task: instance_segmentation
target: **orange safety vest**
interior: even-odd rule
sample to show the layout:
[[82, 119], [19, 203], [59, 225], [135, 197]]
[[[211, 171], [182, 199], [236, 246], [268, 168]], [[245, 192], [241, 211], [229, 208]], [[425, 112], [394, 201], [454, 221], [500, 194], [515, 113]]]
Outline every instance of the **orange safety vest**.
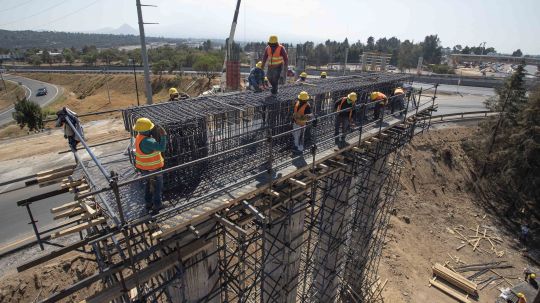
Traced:
[[270, 46], [267, 46], [267, 53], [268, 57], [269, 67], [275, 67], [280, 65], [284, 63], [284, 59], [281, 55], [281, 51], [283, 47], [280, 43], [275, 49], [274, 53], [272, 53], [272, 50]]
[[377, 101], [381, 100], [384, 101], [379, 104], [384, 105], [387, 103], [387, 96], [384, 94], [380, 92], [376, 92], [377, 96], [376, 96], [375, 100], [371, 100], [373, 101]]
[[399, 88], [396, 88], [394, 91], [394, 95], [403, 94], [404, 94], [404, 93], [403, 89]]
[[164, 160], [161, 154], [161, 152], [157, 151], [150, 153], [151, 154], [146, 154], [141, 150], [140, 145], [144, 139], [148, 137], [140, 134], [137, 134], [135, 142], [135, 164], [136, 168], [147, 171], [156, 170], [164, 167]]
[[309, 105], [307, 101], [300, 107], [300, 101], [297, 101], [295, 105], [294, 110], [293, 118], [295, 123], [301, 126], [305, 126], [307, 122], [307, 118], [305, 114], [304, 114], [306, 109]]
[[[342, 110], [342, 105], [343, 107], [344, 102], [347, 102], [347, 97], [343, 97], [342, 100], [338, 106], [337, 110], [338, 112]], [[352, 120], [352, 116], [354, 104], [354, 102], [353, 102], [352, 106], [349, 111], [349, 120]]]

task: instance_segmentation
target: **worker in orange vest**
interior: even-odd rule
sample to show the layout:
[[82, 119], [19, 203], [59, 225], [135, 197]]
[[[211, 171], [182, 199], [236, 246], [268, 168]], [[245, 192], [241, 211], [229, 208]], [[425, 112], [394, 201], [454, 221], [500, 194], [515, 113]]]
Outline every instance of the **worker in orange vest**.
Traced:
[[384, 108], [386, 105], [388, 101], [388, 99], [386, 95], [380, 92], [376, 91], [370, 94], [370, 98], [372, 102], [377, 101], [375, 104], [374, 113], [374, 120], [378, 120], [380, 116], [381, 110], [383, 113], [383, 117], [384, 115]]
[[[354, 118], [355, 111], [354, 107], [357, 100], [357, 94], [354, 92], [350, 92], [347, 96], [337, 100], [334, 106], [336, 112], [339, 112], [336, 116], [335, 130], [334, 135], [336, 144], [345, 143], [346, 135], [349, 131], [350, 127], [354, 124]], [[339, 139], [338, 137], [340, 133], [340, 127], [341, 129], [341, 136]]]
[[[144, 175], [160, 171], [164, 166], [164, 159], [161, 153], [166, 150], [167, 138], [167, 133], [162, 127], [154, 125], [150, 119], [146, 118], [138, 118], [133, 129], [138, 133], [135, 139], [135, 167]], [[147, 210], [157, 213], [162, 207], [162, 201], [163, 175], [158, 175], [145, 180], [145, 201]], [[158, 135], [152, 134], [156, 127]], [[153, 137], [159, 136], [159, 142]]]
[[304, 142], [305, 126], [312, 115], [311, 114], [311, 107], [308, 101], [310, 98], [309, 94], [305, 91], [303, 91], [298, 95], [298, 99], [295, 103], [293, 110], [293, 129], [296, 131], [293, 131], [293, 141], [295, 148], [295, 153], [303, 153], [304, 149]]
[[400, 112], [404, 109], [405, 105], [405, 92], [403, 88], [399, 87], [398, 87], [394, 90], [393, 95], [393, 99], [391, 103], [391, 111], [392, 115], [395, 111], [395, 110], [399, 108], [400, 114], [400, 115], [404, 113]]
[[281, 78], [286, 79], [286, 74], [288, 67], [288, 56], [285, 47], [279, 44], [277, 35], [271, 35], [269, 38], [268, 45], [264, 52], [262, 63], [262, 68], [263, 70], [267, 61], [268, 63], [268, 67], [267, 76], [272, 87], [271, 90], [272, 95], [275, 96], [278, 91], [278, 85]]
[[522, 293], [517, 293], [518, 300], [517, 303], [527, 303], [527, 301], [525, 295]]

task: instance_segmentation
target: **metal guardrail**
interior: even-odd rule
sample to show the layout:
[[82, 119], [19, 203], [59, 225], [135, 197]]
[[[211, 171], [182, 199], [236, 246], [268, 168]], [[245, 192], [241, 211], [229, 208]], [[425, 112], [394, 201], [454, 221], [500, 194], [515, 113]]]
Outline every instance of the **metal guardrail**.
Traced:
[[[486, 117], [495, 115], [500, 113], [501, 112], [489, 111], [473, 111], [471, 112], [463, 112], [446, 114], [438, 115], [433, 115], [431, 118], [431, 122], [434, 123], [441, 123], [449, 120], [445, 120], [445, 118], [452, 117], [457, 117], [457, 119], [450, 119], [453, 121], [465, 120], [481, 118], [486, 118]], [[426, 118], [422, 118], [424, 119], [428, 119], [427, 116]], [[468, 117], [465, 116], [470, 116]]]

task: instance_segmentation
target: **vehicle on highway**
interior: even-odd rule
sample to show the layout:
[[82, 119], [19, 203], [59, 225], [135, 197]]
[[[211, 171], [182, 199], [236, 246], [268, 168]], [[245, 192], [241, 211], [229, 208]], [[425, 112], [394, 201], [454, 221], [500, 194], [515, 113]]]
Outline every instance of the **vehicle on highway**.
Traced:
[[48, 92], [46, 88], [39, 88], [37, 91], [36, 96], [42, 96], [47, 95]]

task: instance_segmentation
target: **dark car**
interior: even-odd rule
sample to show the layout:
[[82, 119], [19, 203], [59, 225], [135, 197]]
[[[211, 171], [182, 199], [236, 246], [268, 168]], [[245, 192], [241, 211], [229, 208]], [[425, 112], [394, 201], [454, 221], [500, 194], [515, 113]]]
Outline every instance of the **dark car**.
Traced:
[[46, 93], [48, 93], [46, 88], [39, 88], [37, 91], [36, 96], [43, 96], [48, 94]]

